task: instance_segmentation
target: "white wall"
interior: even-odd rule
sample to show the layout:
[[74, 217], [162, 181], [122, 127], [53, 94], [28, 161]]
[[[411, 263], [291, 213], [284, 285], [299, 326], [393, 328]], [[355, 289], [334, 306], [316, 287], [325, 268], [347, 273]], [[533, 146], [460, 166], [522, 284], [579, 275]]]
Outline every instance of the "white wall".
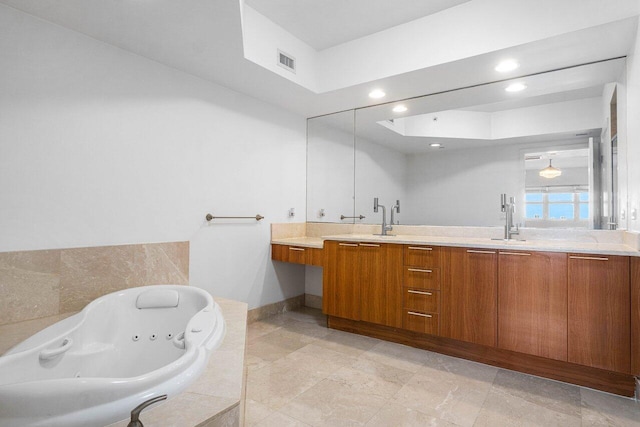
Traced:
[[[252, 308], [304, 293], [304, 271], [291, 269], [271, 263], [269, 248], [269, 222], [287, 222], [287, 210], [294, 206], [300, 214], [295, 220], [304, 222], [305, 190], [305, 119], [261, 102], [0, 5], [0, 191], [0, 252], [150, 242], [189, 240], [191, 249], [190, 282], [220, 296], [246, 301]], [[267, 218], [261, 222], [249, 221], [207, 225], [203, 218], [208, 211], [218, 215], [261, 214]]]
[[391, 208], [398, 199], [401, 203], [401, 213], [394, 218], [404, 224], [403, 210], [406, 199], [406, 179], [407, 157], [404, 153], [394, 150], [358, 136], [356, 142], [355, 165], [355, 216], [363, 215], [367, 217], [361, 223], [374, 224], [381, 224], [383, 215], [381, 207], [378, 213], [374, 213], [373, 208], [374, 198], [379, 198], [379, 203], [386, 207], [387, 215], [387, 222], [390, 222]]
[[501, 146], [463, 150], [440, 150], [430, 153], [411, 156], [408, 161], [407, 210], [410, 216], [405, 216], [404, 223], [409, 224], [451, 225], [466, 226], [501, 226], [500, 197], [501, 192], [516, 197], [524, 188], [524, 160], [520, 158], [519, 148], [512, 146]]
[[637, 35], [634, 47], [631, 53], [627, 58], [626, 87], [626, 94], [627, 137], [628, 205], [629, 213], [632, 213], [636, 209], [636, 218], [635, 220], [629, 215], [628, 226], [630, 230], [636, 231], [640, 231], [640, 120], [637, 119], [640, 117], [640, 30]]
[[[354, 112], [350, 110], [308, 120], [307, 139], [307, 220], [311, 222], [353, 222], [353, 219], [341, 220], [341, 215], [348, 216], [353, 216], [354, 202], [354, 138], [353, 134]], [[320, 218], [319, 213], [322, 208], [326, 216]]]

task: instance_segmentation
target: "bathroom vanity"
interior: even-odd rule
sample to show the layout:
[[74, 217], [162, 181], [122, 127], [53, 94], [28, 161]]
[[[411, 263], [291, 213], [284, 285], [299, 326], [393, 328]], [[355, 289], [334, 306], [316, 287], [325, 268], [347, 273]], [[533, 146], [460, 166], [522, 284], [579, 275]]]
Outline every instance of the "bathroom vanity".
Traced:
[[[634, 375], [640, 375], [640, 254], [626, 245], [540, 241], [506, 242], [480, 238], [450, 238], [430, 236], [379, 236], [359, 234], [324, 236], [321, 257], [316, 240], [311, 247], [273, 244], [273, 259], [286, 261], [282, 254], [313, 253], [307, 264], [323, 259], [323, 312], [328, 315], [328, 327], [374, 337], [632, 397], [635, 389]], [[288, 252], [294, 246], [305, 250]]]

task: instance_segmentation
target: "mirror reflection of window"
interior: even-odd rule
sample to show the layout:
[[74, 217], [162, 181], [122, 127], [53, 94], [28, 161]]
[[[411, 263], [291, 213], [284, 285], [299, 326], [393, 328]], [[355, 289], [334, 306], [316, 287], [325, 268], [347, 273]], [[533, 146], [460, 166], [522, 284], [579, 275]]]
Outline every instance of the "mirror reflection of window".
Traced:
[[[525, 154], [525, 224], [529, 227], [593, 228], [594, 213], [590, 209], [593, 191], [589, 191], [592, 171], [589, 167], [589, 147], [582, 148], [532, 153]], [[548, 174], [550, 165], [556, 169], [554, 174]]]

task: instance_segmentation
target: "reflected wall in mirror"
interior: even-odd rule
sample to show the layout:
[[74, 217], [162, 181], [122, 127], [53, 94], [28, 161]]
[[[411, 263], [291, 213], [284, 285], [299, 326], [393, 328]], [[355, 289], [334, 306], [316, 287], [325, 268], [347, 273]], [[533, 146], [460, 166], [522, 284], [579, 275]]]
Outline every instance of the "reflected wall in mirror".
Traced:
[[[515, 222], [531, 227], [625, 228], [623, 212], [626, 208], [626, 109], [624, 93], [625, 58], [619, 58], [549, 72], [355, 110], [355, 215], [367, 216], [362, 222], [379, 225], [382, 213], [373, 213], [373, 198], [379, 197], [380, 203], [390, 208], [399, 198], [402, 208], [396, 219], [399, 224], [457, 226], [504, 226], [504, 215], [500, 208], [500, 193], [516, 198]], [[580, 200], [573, 202], [577, 221], [568, 221], [568, 215], [551, 218], [560, 207], [553, 207], [546, 217], [532, 218], [527, 218], [527, 203], [526, 154], [587, 149], [587, 183], [583, 172], [576, 184], [590, 196], [575, 193], [578, 199], [588, 197], [587, 218], [579, 219], [585, 208]], [[309, 151], [310, 187], [324, 184], [313, 176], [314, 154]], [[523, 83], [526, 89], [517, 93], [504, 90], [513, 82]], [[330, 190], [336, 191], [337, 181], [328, 180]], [[312, 132], [313, 118], [310, 122], [310, 138], [320, 141]], [[307, 221], [316, 221], [315, 212], [309, 212]], [[314, 187], [310, 200], [320, 191]], [[310, 211], [317, 205], [309, 201]]]
[[353, 222], [354, 206], [354, 111], [351, 110], [310, 119], [307, 123], [307, 222]]

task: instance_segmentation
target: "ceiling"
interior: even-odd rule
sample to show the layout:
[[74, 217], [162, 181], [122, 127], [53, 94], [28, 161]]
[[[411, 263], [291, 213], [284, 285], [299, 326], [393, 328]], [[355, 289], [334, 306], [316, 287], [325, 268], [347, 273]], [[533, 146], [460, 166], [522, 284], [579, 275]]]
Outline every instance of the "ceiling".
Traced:
[[[501, 49], [488, 51], [484, 42], [474, 45], [473, 32], [480, 30], [467, 26], [454, 31], [467, 35], [467, 42], [461, 45], [442, 45], [441, 50], [456, 53], [458, 59], [369, 81], [362, 81], [338, 89], [317, 93], [245, 58], [243, 40], [242, 0], [161, 0], [147, 1], [125, 0], [114, 1], [94, 0], [0, 0], [2, 4], [172, 68], [223, 86], [305, 117], [309, 117], [504, 79], [493, 70], [495, 64], [506, 56], [520, 59], [521, 67], [507, 77], [514, 77], [627, 54], [637, 32], [637, 5], [635, 0], [619, 0], [614, 8], [601, 6], [602, 0], [580, 0], [580, 4], [590, 4], [577, 17], [566, 16], [549, 24], [573, 20], [576, 25], [565, 31], [561, 28], [547, 38], [530, 38], [528, 31], [517, 32], [525, 21], [511, 22], [513, 11], [509, 0], [437, 1], [386, 1], [386, 10], [381, 0], [283, 0], [267, 6], [268, 0], [247, 0], [256, 8], [267, 8], [268, 13], [286, 15], [296, 23], [310, 18], [329, 29], [313, 29], [310, 33], [337, 33], [343, 38], [358, 37], [356, 33], [345, 35], [344, 28], [351, 27], [360, 32], [376, 31], [401, 20], [420, 18], [426, 13], [432, 13], [424, 19], [434, 19], [441, 13], [460, 18], [460, 22], [478, 22], [478, 29], [493, 14], [483, 17], [469, 16], [468, 10], [494, 8], [504, 15], [498, 17], [518, 40]], [[388, 95], [382, 100], [372, 100], [367, 95], [373, 87], [382, 87]], [[552, 11], [579, 0], [563, 0], [562, 4], [547, 0], [541, 0]], [[363, 21], [372, 13], [375, 26]], [[544, 22], [533, 22], [532, 28], [543, 28]], [[407, 24], [395, 26], [392, 30], [420, 22], [415, 20]], [[584, 22], [597, 22], [603, 24], [585, 27]], [[358, 38], [354, 43], [382, 34]], [[408, 56], [419, 57], [422, 52], [417, 51]], [[345, 45], [328, 49], [332, 51]], [[457, 4], [449, 9], [436, 11]]]
[[453, 7], [470, 0], [353, 0], [245, 0], [245, 3], [296, 37], [317, 50], [321, 50], [372, 34]]

